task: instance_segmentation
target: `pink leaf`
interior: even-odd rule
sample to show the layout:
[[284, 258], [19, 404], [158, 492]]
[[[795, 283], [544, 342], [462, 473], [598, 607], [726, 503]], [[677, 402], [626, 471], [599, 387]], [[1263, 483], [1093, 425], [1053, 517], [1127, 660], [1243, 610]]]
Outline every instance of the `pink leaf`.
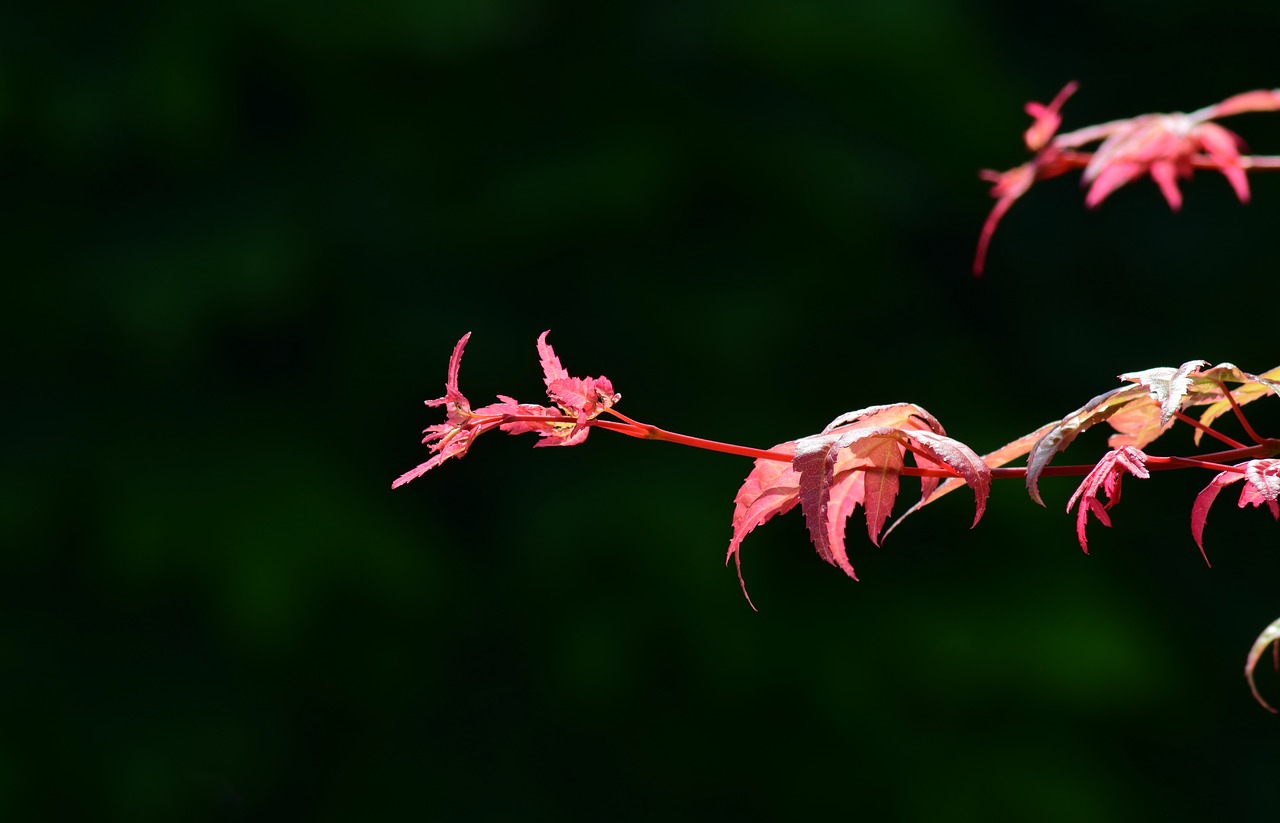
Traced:
[[1221, 490], [1228, 485], [1243, 479], [1242, 473], [1223, 471], [1214, 477], [1211, 481], [1197, 496], [1192, 506], [1191, 523], [1191, 530], [1195, 541], [1207, 565], [1211, 565], [1208, 560], [1203, 544], [1203, 532], [1209, 511]]
[[[905, 454], [910, 447], [921, 466], [948, 466], [973, 482], [980, 515], [985, 502], [990, 472], [966, 446], [943, 436], [941, 423], [916, 404], [898, 403], [864, 408], [837, 417], [820, 434], [785, 443], [772, 450], [794, 455], [790, 465], [776, 460], [758, 459], [734, 499], [733, 534], [725, 560], [736, 558], [741, 581], [741, 545], [747, 534], [759, 525], [800, 503], [817, 555], [857, 580], [845, 546], [845, 522], [860, 504], [865, 506], [870, 538], [877, 543], [896, 496]], [[936, 478], [922, 478], [925, 496], [936, 486]]]
[[[1056, 420], [981, 457], [983, 465], [990, 469], [1001, 467], [1009, 462], [1026, 454], [1048, 433], [1059, 426]], [[909, 509], [892, 524], [883, 536], [886, 537], [911, 514], [942, 497], [966, 485], [965, 481], [959, 478], [952, 478], [942, 482], [933, 493], [927, 495]]]
[[550, 330], [546, 330], [538, 337], [537, 345], [540, 361], [544, 374], [544, 384], [549, 387], [556, 380], [569, 378], [568, 372], [564, 369], [550, 344], [545, 341]]
[[1030, 151], [1037, 152], [1047, 145], [1057, 131], [1061, 124], [1060, 110], [1065, 102], [1077, 89], [1079, 84], [1071, 80], [1055, 97], [1051, 103], [1046, 106], [1037, 102], [1031, 102], [1025, 105], [1025, 112], [1035, 120], [1024, 134], [1024, 141]]
[[[1083, 551], [1088, 554], [1086, 530], [1088, 516], [1091, 512], [1105, 526], [1111, 526], [1107, 511], [1121, 499], [1121, 482], [1125, 472], [1144, 479], [1150, 476], [1145, 464], [1147, 457], [1144, 452], [1131, 446], [1123, 446], [1104, 455], [1084, 479], [1067, 504], [1068, 513], [1079, 502], [1077, 517], [1077, 535]], [[1108, 499], [1105, 507], [1097, 497], [1100, 492], [1105, 493]]]
[[[816, 551], [826, 562], [839, 566], [853, 577], [853, 570], [846, 557], [838, 558], [833, 545], [831, 538], [831, 523], [833, 518], [843, 521], [859, 502], [846, 491], [833, 511], [831, 505], [833, 489], [838, 490], [837, 467], [843, 456], [845, 470], [860, 466], [870, 466], [873, 471], [879, 467], [886, 474], [893, 467], [900, 468], [905, 447], [892, 441], [893, 429], [885, 427], [856, 428], [839, 435], [832, 434], [809, 437], [797, 441], [792, 466], [800, 474], [799, 493], [802, 510]], [[864, 503], [867, 507], [868, 528], [874, 542], [879, 533], [871, 530], [872, 517], [887, 505], [891, 507], [897, 486], [890, 489], [886, 477], [868, 477], [863, 480]], [[873, 461], [856, 459], [854, 449], [856, 445], [858, 452], [873, 455], [884, 466], [878, 467]], [[875, 500], [868, 500], [866, 495], [874, 495]]]
[[[514, 398], [499, 394], [499, 401], [473, 410], [459, 387], [460, 360], [471, 333], [464, 334], [455, 346], [448, 365], [445, 396], [425, 402], [428, 407], [446, 406], [446, 422], [430, 426], [424, 432], [423, 442], [433, 454], [429, 459], [395, 479], [392, 489], [409, 482], [451, 458], [463, 456], [477, 436], [496, 428], [510, 434], [535, 432], [542, 438], [536, 446], [571, 446], [584, 442], [590, 430], [587, 423], [620, 399], [606, 378], [572, 378], [564, 370], [550, 345], [546, 341], [547, 331], [538, 338], [537, 347], [548, 391], [557, 408], [518, 403]], [[549, 421], [508, 420], [509, 417], [548, 417]], [[573, 423], [563, 422], [566, 415], [575, 418]]]
[[989, 494], [991, 478], [990, 466], [966, 445], [958, 441], [938, 434], [923, 431], [907, 434], [908, 441], [919, 458], [922, 453], [935, 463], [945, 465], [955, 471], [972, 490], [975, 498], [975, 515], [972, 525], [976, 526], [985, 511], [986, 500]]
[[1280, 89], [1274, 90], [1257, 90], [1238, 94], [1208, 108], [1204, 115], [1205, 119], [1218, 118], [1249, 112], [1264, 112], [1280, 110]]
[[1244, 143], [1239, 136], [1215, 123], [1206, 122], [1199, 125], [1199, 138], [1202, 147], [1209, 157], [1219, 164], [1219, 169], [1228, 180], [1241, 202], [1247, 204], [1250, 200], [1250, 193], [1246, 175], [1241, 163], [1240, 149]]
[[589, 430], [586, 424], [619, 400], [621, 395], [615, 393], [610, 381], [606, 377], [590, 378], [572, 378], [561, 364], [551, 345], [545, 341], [549, 331], [545, 331], [538, 337], [537, 348], [543, 370], [548, 397], [562, 409], [566, 415], [577, 417], [575, 426], [558, 441], [542, 441], [539, 446], [570, 446], [579, 444], [585, 440]]
[[1040, 505], [1044, 505], [1038, 489], [1038, 480], [1055, 454], [1067, 448], [1078, 435], [1095, 424], [1106, 420], [1134, 400], [1145, 396], [1146, 392], [1142, 386], [1129, 386], [1111, 390], [1095, 397], [1079, 409], [1066, 416], [1043, 435], [1030, 450], [1027, 462], [1026, 486], [1030, 497]]
[[[752, 530], [777, 515], [786, 513], [799, 502], [799, 475], [789, 463], [758, 458], [735, 497], [735, 509], [732, 520], [733, 534], [726, 557], [726, 564], [730, 558], [735, 559], [739, 578], [744, 594], [750, 603], [741, 571], [741, 543]], [[788, 442], [776, 446], [771, 450], [795, 454], [795, 442]]]
[[1241, 492], [1238, 504], [1240, 508], [1250, 505], [1256, 507], [1266, 503], [1274, 518], [1280, 520], [1280, 458], [1253, 459], [1244, 464], [1244, 471], [1224, 471], [1215, 476], [1208, 486], [1197, 495], [1192, 507], [1191, 530], [1197, 545], [1208, 564], [1203, 543], [1203, 533], [1209, 510], [1223, 488], [1236, 482], [1247, 481]]
[[1033, 163], [1028, 163], [1002, 173], [992, 172], [983, 175], [994, 183], [991, 193], [998, 200], [984, 222], [980, 235], [973, 266], [973, 273], [980, 276], [984, 270], [985, 262], [991, 239], [999, 223], [1014, 203], [1026, 193], [1037, 179], [1038, 167]]
[[[893, 434], [871, 437], [860, 443], [851, 444], [847, 449], [850, 454], [869, 461], [870, 465], [862, 472], [864, 489], [863, 500], [868, 536], [874, 545], [880, 545], [880, 534], [896, 500], [900, 487], [900, 473], [904, 464], [905, 448], [895, 430], [889, 429]], [[830, 460], [833, 469], [839, 455], [838, 451]]]
[[459, 386], [460, 361], [470, 336], [470, 331], [461, 337], [453, 349], [448, 365], [445, 396], [424, 402], [427, 407], [446, 406], [446, 422], [427, 427], [423, 441], [434, 454], [431, 458], [399, 476], [392, 484], [393, 489], [419, 477], [451, 457], [460, 456], [466, 452], [475, 433], [468, 428], [473, 416], [468, 400], [461, 392]]
[[[973, 486], [977, 508], [976, 524], [984, 509], [990, 482], [990, 470], [968, 447], [939, 433], [942, 427], [931, 415], [913, 404], [896, 404], [860, 410], [835, 419], [828, 432], [779, 445], [773, 450], [794, 455], [790, 464], [759, 458], [734, 499], [733, 534], [725, 560], [736, 558], [741, 581], [741, 545], [746, 535], [756, 527], [800, 503], [815, 550], [821, 558], [857, 580], [845, 546], [846, 521], [861, 503], [864, 507], [870, 539], [877, 544], [898, 492], [905, 454], [909, 448], [923, 467], [949, 467]], [[870, 420], [896, 420], [904, 427], [855, 425]], [[936, 484], [935, 478], [924, 478], [923, 492], [926, 497]]]
[[[1256, 507], [1264, 502], [1275, 504], [1280, 497], [1280, 459], [1256, 459], [1248, 461], [1245, 465], [1245, 477], [1248, 483], [1242, 493], [1238, 506], [1243, 508], [1247, 503]], [[1274, 504], [1271, 511], [1279, 518]]]

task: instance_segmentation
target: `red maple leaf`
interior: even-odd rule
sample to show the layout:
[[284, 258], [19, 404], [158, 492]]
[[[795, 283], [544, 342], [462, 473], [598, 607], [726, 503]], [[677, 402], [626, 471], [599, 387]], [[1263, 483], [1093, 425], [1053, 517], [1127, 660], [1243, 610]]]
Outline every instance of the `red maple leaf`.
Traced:
[[[800, 503], [818, 556], [857, 579], [845, 546], [845, 522], [860, 504], [865, 510], [869, 537], [877, 545], [897, 495], [908, 450], [921, 468], [949, 468], [973, 488], [976, 502], [975, 525], [983, 513], [990, 483], [990, 471], [980, 458], [965, 445], [945, 436], [936, 419], [914, 404], [896, 404], [865, 409], [839, 417], [826, 427], [823, 433], [776, 446], [773, 451], [793, 454], [791, 464], [759, 458], [736, 496], [732, 536], [726, 560], [736, 558], [741, 581], [741, 542], [757, 526]], [[922, 477], [922, 500], [932, 493], [939, 480], [934, 477]]]
[[[1103, 525], [1110, 527], [1111, 523], [1107, 510], [1119, 502], [1121, 495], [1121, 482], [1125, 472], [1144, 479], [1150, 476], [1145, 464], [1148, 455], [1133, 446], [1123, 446], [1104, 455], [1086, 477], [1070, 499], [1065, 510], [1069, 512], [1079, 502], [1077, 517], [1077, 536], [1084, 552], [1088, 553], [1086, 530], [1088, 514], [1092, 512]], [[1105, 505], [1096, 497], [1100, 491], [1105, 492], [1108, 499]]]
[[1147, 174], [1155, 181], [1173, 211], [1180, 210], [1183, 198], [1176, 182], [1179, 178], [1191, 179], [1193, 171], [1193, 160], [1198, 157], [1207, 158], [1228, 180], [1242, 203], [1249, 202], [1250, 192], [1240, 152], [1244, 142], [1238, 135], [1215, 123], [1199, 121], [1194, 114], [1173, 113], [1146, 115], [1119, 122], [1094, 153], [1082, 176], [1083, 182], [1091, 184], [1085, 200], [1086, 207], [1095, 208], [1113, 191]]
[[1033, 117], [1033, 122], [1023, 135], [1027, 148], [1036, 155], [1031, 161], [1006, 171], [983, 170], [979, 176], [992, 183], [991, 196], [997, 199], [981, 230], [973, 270], [975, 275], [981, 275], [990, 241], [999, 222], [1016, 201], [1026, 193], [1035, 182], [1056, 177], [1073, 169], [1075, 165], [1062, 159], [1062, 150], [1051, 142], [1061, 124], [1061, 107], [1079, 86], [1073, 81], [1065, 86], [1048, 105], [1032, 101], [1026, 104], [1025, 111]]
[[[449, 360], [445, 396], [424, 402], [429, 407], [445, 406], [446, 422], [426, 427], [422, 441], [433, 454], [428, 460], [398, 477], [392, 484], [392, 488], [408, 483], [450, 458], [464, 456], [477, 436], [497, 428], [509, 434], [535, 432], [542, 438], [536, 446], [571, 446], [584, 442], [590, 430], [585, 424], [619, 400], [607, 378], [572, 378], [563, 368], [546, 338], [545, 330], [538, 339], [537, 345], [549, 397], [557, 407], [523, 404], [508, 396], [498, 395], [499, 402], [473, 409], [459, 387], [460, 360], [471, 332], [462, 335]], [[544, 423], [528, 417], [555, 418]], [[562, 422], [565, 416], [574, 417], [575, 423]], [[514, 421], [511, 417], [527, 418]]]
[[1191, 531], [1198, 546], [1208, 565], [1202, 540], [1208, 513], [1221, 490], [1227, 486], [1242, 480], [1247, 481], [1241, 491], [1237, 507], [1267, 505], [1275, 519], [1280, 520], [1280, 459], [1266, 458], [1247, 461], [1244, 465], [1244, 471], [1224, 471], [1215, 476], [1208, 486], [1199, 493], [1192, 506]]
[[589, 431], [585, 423], [612, 406], [621, 398], [613, 389], [611, 382], [604, 376], [593, 378], [574, 378], [563, 368], [558, 357], [546, 339], [549, 331], [545, 331], [538, 337], [537, 346], [549, 398], [568, 414], [577, 418], [577, 423], [568, 435], [558, 440], [545, 440], [536, 445], [552, 445], [567, 446], [576, 445], [584, 441]]
[[[1096, 208], [1112, 191], [1150, 174], [1174, 211], [1180, 210], [1182, 199], [1177, 180], [1190, 178], [1195, 169], [1213, 169], [1223, 173], [1242, 202], [1249, 202], [1248, 169], [1280, 167], [1280, 160], [1273, 157], [1246, 157], [1241, 154], [1244, 144], [1239, 136], [1211, 120], [1240, 113], [1280, 110], [1280, 90], [1247, 92], [1190, 113], [1147, 114], [1092, 126], [1059, 135], [1062, 106], [1076, 88], [1074, 81], [1063, 88], [1050, 104], [1028, 103], [1025, 109], [1034, 121], [1024, 134], [1025, 143], [1034, 156], [1029, 162], [1003, 172], [985, 170], [979, 175], [993, 184], [990, 194], [998, 200], [982, 226], [973, 271], [980, 276], [994, 229], [1009, 209], [1036, 182], [1056, 177], [1072, 169], [1084, 168], [1083, 182], [1090, 185], [1085, 205]], [[1093, 153], [1081, 150], [1088, 144], [1102, 141]]]

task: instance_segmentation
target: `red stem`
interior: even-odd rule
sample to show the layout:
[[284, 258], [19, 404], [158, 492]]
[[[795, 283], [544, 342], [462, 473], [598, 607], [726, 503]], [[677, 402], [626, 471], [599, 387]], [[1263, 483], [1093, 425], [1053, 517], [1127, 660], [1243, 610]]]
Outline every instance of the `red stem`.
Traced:
[[[588, 421], [589, 425], [640, 439], [655, 440], [754, 459], [762, 459], [790, 463], [795, 456], [785, 452], [766, 450], [670, 432], [659, 427], [637, 421], [614, 409], [605, 410], [625, 422], [618, 422], [596, 419]], [[1252, 447], [1236, 443], [1237, 448], [1191, 457], [1148, 455], [1146, 466], [1153, 471], [1201, 468], [1217, 471], [1243, 472], [1243, 467], [1229, 464], [1234, 461], [1273, 456], [1280, 453], [1280, 439], [1259, 438], [1260, 442]], [[1042, 470], [1041, 476], [1085, 476], [1096, 467], [1090, 465], [1048, 466]], [[566, 416], [554, 417], [531, 415], [504, 415], [501, 422], [576, 423], [576, 418]], [[902, 476], [952, 478], [960, 476], [953, 471], [904, 466], [898, 471]], [[1000, 467], [991, 469], [992, 479], [1026, 478], [1027, 467]]]
[[1222, 442], [1235, 448], [1248, 448], [1243, 444], [1225, 435], [1178, 411], [1174, 411], [1175, 417], [1202, 432]]
[[[1063, 149], [1054, 161], [1054, 168], [1057, 172], [1054, 177], [1073, 168], [1084, 168], [1093, 160], [1094, 153]], [[1241, 169], [1262, 171], [1271, 170], [1280, 170], [1280, 156], [1241, 156], [1238, 161]], [[1224, 167], [1222, 163], [1204, 155], [1194, 155], [1188, 159], [1193, 168], [1203, 170], [1220, 170]]]
[[1261, 444], [1265, 441], [1254, 430], [1249, 422], [1244, 415], [1241, 408], [1229, 389], [1226, 387], [1225, 383], [1219, 380], [1218, 384], [1224, 393], [1226, 398], [1230, 404], [1235, 415], [1241, 424], [1247, 435], [1256, 443]]

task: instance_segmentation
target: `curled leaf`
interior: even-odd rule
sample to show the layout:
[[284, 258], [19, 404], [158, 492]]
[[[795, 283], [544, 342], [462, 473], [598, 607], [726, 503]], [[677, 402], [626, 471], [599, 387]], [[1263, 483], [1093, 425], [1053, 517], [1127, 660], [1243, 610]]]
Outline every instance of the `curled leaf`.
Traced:
[[[1057, 421], [1047, 424], [981, 457], [983, 464], [989, 469], [999, 468], [1029, 452], [1040, 439], [1057, 425]], [[910, 515], [927, 505], [950, 493], [966, 485], [966, 481], [960, 478], [950, 478], [938, 485], [937, 489], [914, 504], [887, 529], [882, 537], [886, 537]]]
[[[1254, 676], [1254, 672], [1261, 656], [1268, 647], [1280, 640], [1280, 618], [1265, 628], [1255, 640], [1248, 654], [1244, 671], [1246, 679], [1252, 694], [1259, 704], [1274, 714], [1278, 711], [1265, 701], [1261, 696], [1257, 688]], [[1280, 657], [1275, 658], [1278, 670], [1280, 668]], [[1276, 651], [1280, 655], [1280, 645], [1276, 645]]]
[[[732, 557], [735, 561], [739, 578], [744, 594], [750, 602], [741, 570], [741, 543], [752, 530], [777, 515], [784, 514], [798, 503], [799, 473], [795, 471], [789, 463], [761, 458], [756, 460], [753, 468], [735, 496], [735, 508], [732, 520], [733, 534], [726, 557], [726, 564]], [[775, 446], [772, 451], [795, 454], [795, 443], [789, 442]]]
[[1066, 416], [1046, 432], [1035, 444], [1030, 451], [1027, 463], [1026, 487], [1031, 498], [1040, 505], [1044, 505], [1038, 489], [1038, 481], [1054, 455], [1068, 447], [1078, 435], [1095, 424], [1106, 420], [1119, 411], [1126, 404], [1147, 394], [1144, 386], [1129, 386], [1115, 389], [1096, 396], [1079, 409]]
[[1079, 434], [1099, 422], [1109, 421], [1118, 432], [1108, 440], [1113, 449], [1125, 446], [1144, 447], [1154, 440], [1172, 424], [1174, 413], [1189, 406], [1226, 403], [1220, 384], [1224, 380], [1262, 387], [1250, 391], [1265, 393], [1280, 388], [1280, 383], [1265, 377], [1243, 373], [1228, 362], [1204, 371], [1205, 360], [1187, 361], [1178, 367], [1160, 367], [1118, 375], [1120, 379], [1135, 384], [1100, 394], [1050, 428], [1030, 450], [1027, 465], [1026, 486], [1032, 499], [1043, 505], [1037, 482], [1055, 455], [1069, 446]]
[[[1086, 530], [1088, 516], [1091, 512], [1105, 527], [1111, 525], [1107, 511], [1121, 499], [1121, 482], [1125, 473], [1146, 479], [1150, 476], [1145, 464], [1148, 455], [1133, 446], [1123, 446], [1104, 455], [1085, 478], [1067, 504], [1068, 512], [1079, 503], [1077, 515], [1077, 535], [1083, 551], [1088, 554]], [[1107, 495], [1107, 501], [1105, 505], [1097, 498], [1100, 491]]]
[[[831, 492], [843, 472], [858, 471], [863, 475], [862, 502], [865, 510], [869, 537], [877, 546], [899, 490], [899, 482], [906, 452], [912, 451], [920, 462], [947, 467], [958, 474], [973, 490], [975, 497], [975, 525], [984, 511], [990, 484], [990, 470], [976, 453], [960, 442], [931, 431], [897, 429], [889, 427], [869, 427], [850, 430], [838, 435], [822, 435], [798, 441], [793, 466], [801, 473], [800, 498], [815, 546], [823, 558], [840, 565], [837, 549], [843, 550], [843, 544], [833, 546], [825, 540], [831, 532]], [[931, 493], [933, 484], [926, 482], [923, 489], [924, 498]]]
[[[990, 470], [970, 448], [940, 433], [942, 428], [932, 416], [912, 403], [868, 408], [837, 417], [823, 433], [782, 444], [772, 451], [793, 454], [791, 464], [760, 458], [735, 497], [733, 532], [726, 559], [736, 558], [741, 580], [741, 545], [746, 535], [758, 525], [800, 504], [815, 550], [822, 559], [858, 579], [847, 553], [845, 528], [848, 519], [860, 505], [864, 508], [869, 539], [878, 546], [900, 488], [900, 480], [908, 451], [920, 467], [949, 470], [972, 487], [975, 497], [975, 525], [984, 511], [990, 487]], [[928, 498], [937, 484], [937, 478], [923, 477], [922, 498]], [[901, 425], [860, 425], [873, 421], [893, 421]]]
[[[587, 423], [621, 399], [606, 377], [575, 378], [568, 375], [546, 339], [548, 332], [543, 332], [536, 342], [548, 395], [557, 407], [522, 404], [509, 396], [498, 395], [499, 402], [473, 409], [459, 387], [460, 362], [470, 335], [469, 331], [457, 343], [450, 358], [446, 381], [446, 391], [443, 397], [426, 401], [428, 407], [445, 406], [446, 422], [427, 427], [422, 441], [433, 454], [429, 459], [398, 477], [391, 485], [395, 488], [421, 476], [450, 458], [464, 456], [476, 438], [488, 431], [498, 429], [509, 434], [536, 433], [542, 438], [536, 446], [571, 446], [584, 442], [590, 430]], [[545, 422], [526, 418], [553, 418]], [[564, 417], [574, 417], [574, 423], [565, 422]], [[527, 419], [509, 420], [513, 417]]]

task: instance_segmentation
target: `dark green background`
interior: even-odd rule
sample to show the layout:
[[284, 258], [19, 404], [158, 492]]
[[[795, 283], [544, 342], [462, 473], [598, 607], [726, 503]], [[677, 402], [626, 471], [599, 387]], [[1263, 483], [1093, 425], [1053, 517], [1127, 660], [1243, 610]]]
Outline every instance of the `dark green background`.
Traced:
[[[1279, 613], [1277, 525], [1225, 494], [1206, 534], [1214, 569], [1205, 569], [1186, 527], [1191, 502], [1207, 474], [1129, 482], [1112, 531], [1095, 526], [1084, 557], [1064, 509], [1072, 481], [1045, 481], [1047, 510], [1031, 505], [1016, 482], [1000, 483], [978, 529], [963, 491], [908, 522], [878, 550], [850, 529], [857, 584], [818, 561], [794, 512], [748, 538], [744, 567], [759, 614], [722, 564], [735, 490], [749, 462], [596, 432], [582, 448], [530, 450], [532, 439], [485, 438], [468, 455], [392, 494], [389, 481], [425, 458], [416, 433], [442, 417], [420, 401], [441, 395], [449, 349], [470, 329], [461, 386], [478, 405], [499, 392], [541, 402], [534, 338], [546, 328], [570, 373], [610, 376], [629, 414], [682, 432], [763, 446], [815, 432], [843, 410], [908, 399], [936, 413], [951, 434], [984, 452], [1113, 387], [1116, 373], [1203, 357], [1259, 372], [1279, 363], [1274, 294], [1280, 178], [1254, 177], [1255, 204], [1241, 208], [1219, 175], [1199, 174], [1176, 216], [1146, 180], [1087, 213], [1073, 178], [1038, 185], [1000, 227], [984, 280], [967, 273], [989, 198], [976, 170], [1022, 162], [1023, 104], [1079, 79], [1065, 128], [1156, 110], [1196, 108], [1239, 91], [1278, 85], [1274, 3], [866, 3], [766, 0], [569, 5], [529, 0], [422, 0], [333, 6], [310, 3], [177, 3], [158, 8], [25, 4], [0, 11], [0, 247], [4, 248], [7, 441], [0, 490], [4, 547], [0, 555], [0, 815], [6, 819], [251, 820], [798, 818], [1186, 820], [1272, 814], [1280, 724], [1250, 700], [1240, 670], [1252, 637]], [[1280, 114], [1229, 121], [1260, 151], [1280, 153]], [[1074, 447], [1079, 463], [1101, 453], [1101, 431]], [[1280, 416], [1261, 401], [1255, 419], [1275, 434]], [[1190, 448], [1182, 431], [1152, 451]], [[1280, 701], [1280, 679], [1266, 671], [1262, 687]]]

